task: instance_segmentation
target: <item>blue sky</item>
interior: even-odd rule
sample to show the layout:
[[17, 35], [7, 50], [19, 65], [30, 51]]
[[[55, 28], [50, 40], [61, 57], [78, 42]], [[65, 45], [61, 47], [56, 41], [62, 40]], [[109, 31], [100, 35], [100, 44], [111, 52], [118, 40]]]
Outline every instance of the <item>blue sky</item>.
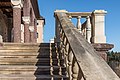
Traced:
[[40, 13], [45, 19], [46, 20], [46, 24], [44, 28], [44, 41], [46, 42], [50, 42], [48, 41], [52, 38], [54, 38], [55, 30], [55, 20], [53, 14], [54, 16], [54, 11], [57, 9], [64, 9], [70, 12], [92, 12], [94, 10], [99, 10], [103, 9], [107, 11], [108, 12], [106, 16], [105, 29], [106, 31], [107, 43], [115, 44], [113, 45], [115, 46], [113, 50], [116, 51], [120, 51], [120, 7], [119, 9], [120, 4], [120, 0], [102, 0], [104, 1], [100, 0], [37, 0], [39, 1], [39, 5]]

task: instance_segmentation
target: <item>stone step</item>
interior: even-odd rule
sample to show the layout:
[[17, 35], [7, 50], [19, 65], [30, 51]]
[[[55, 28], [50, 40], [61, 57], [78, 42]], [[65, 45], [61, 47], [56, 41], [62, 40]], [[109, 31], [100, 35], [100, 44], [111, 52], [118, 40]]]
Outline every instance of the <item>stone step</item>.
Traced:
[[59, 73], [61, 70], [64, 76], [66, 74], [64, 73], [66, 70], [66, 68], [61, 66], [26, 66], [22, 65], [24, 66], [20, 65], [19, 66], [17, 65], [13, 65], [5, 66], [7, 65], [3, 65], [1, 66], [0, 67], [0, 74], [31, 74], [42, 75], [46, 75], [44, 74], [49, 75], [50, 75], [51, 70], [52, 71], [54, 75], [59, 75]]
[[18, 75], [16, 74], [17, 75], [10, 74], [12, 75], [5, 75], [1, 74], [3, 75], [0, 74], [0, 80], [68, 80], [68, 78], [64, 75]]
[[[0, 56], [0, 58], [5, 57], [28, 57], [26, 56], [31, 57], [44, 58], [49, 58], [50, 57], [50, 53], [38, 53], [40, 52], [34, 53], [26, 53], [28, 52], [24, 53], [21, 53], [17, 52], [19, 53], [13, 52], [14, 53], [9, 52], [3, 53], [1, 51]], [[56, 57], [58, 55], [56, 53], [52, 53], [51, 55], [52, 57]]]
[[42, 53], [46, 53], [55, 52], [55, 48], [54, 48], [51, 50], [48, 48], [43, 49], [45, 48], [41, 49], [0, 49], [0, 53], [38, 53], [36, 52]]
[[[30, 43], [3, 43], [3, 46], [0, 47], [0, 80], [67, 80], [69, 79], [65, 76], [66, 74], [66, 68], [64, 66], [64, 61], [63, 59], [59, 60], [56, 58], [58, 58], [56, 52], [55, 44], [45, 43], [38, 44]], [[59, 74], [61, 70], [62, 75], [59, 75]], [[57, 63], [60, 63], [61, 66], [57, 66], [60, 65]], [[53, 75], [50, 74], [53, 73]], [[53, 66], [50, 66], [51, 65]]]
[[[34, 58], [0, 58], [0, 65], [19, 65], [23, 64], [24, 65], [40, 65], [47, 66], [48, 65], [49, 67], [50, 63], [50, 58], [38, 58], [40, 59]], [[52, 59], [52, 64], [54, 65], [58, 65], [58, 59]], [[60, 60], [62, 62], [65, 60]]]
[[15, 46], [10, 46], [12, 47], [8, 46], [2, 46], [4, 47], [0, 47], [0, 50], [30, 50], [28, 49], [35, 50], [40, 50], [38, 51], [47, 50], [52, 50], [56, 48], [54, 47], [49, 48], [51, 47], [33, 47], [35, 46], [31, 47], [33, 46], [29, 47], [30, 46], [21, 47], [17, 46], [19, 47]]
[[37, 50], [32, 50], [28, 49], [30, 50], [23, 49], [19, 50], [21, 49], [13, 50], [9, 50], [5, 49], [7, 50], [0, 50], [0, 53], [37, 53], [39, 51]]
[[27, 46], [32, 47], [37, 47], [35, 46], [40, 47], [54, 47], [56, 45], [53, 43], [49, 44], [51, 43], [3, 43], [2, 46], [6, 46], [11, 47], [11, 46], [20, 47], [29, 47]]
[[[37, 55], [39, 56], [33, 55], [14, 55], [10, 56], [8, 55], [6, 56], [0, 56], [0, 58], [39, 58], [37, 59], [42, 58], [50, 58], [50, 55]], [[57, 56], [56, 55], [52, 55], [53, 60], [54, 59], [57, 59]]]

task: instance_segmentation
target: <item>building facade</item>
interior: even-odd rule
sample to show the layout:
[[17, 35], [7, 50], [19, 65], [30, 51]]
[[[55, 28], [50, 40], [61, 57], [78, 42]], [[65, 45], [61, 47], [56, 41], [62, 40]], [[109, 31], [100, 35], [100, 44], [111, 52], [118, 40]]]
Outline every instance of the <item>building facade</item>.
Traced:
[[35, 42], [39, 43], [43, 42], [43, 27], [45, 23], [45, 19], [41, 16], [39, 11], [38, 2], [37, 0], [0, 0], [0, 42], [6, 42], [23, 43], [37, 43]]

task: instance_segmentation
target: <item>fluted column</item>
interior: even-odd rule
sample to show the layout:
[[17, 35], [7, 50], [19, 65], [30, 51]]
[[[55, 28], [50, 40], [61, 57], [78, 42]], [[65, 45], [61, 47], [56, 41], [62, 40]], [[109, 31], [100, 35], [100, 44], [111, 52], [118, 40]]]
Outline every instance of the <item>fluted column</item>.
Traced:
[[15, 43], [20, 43], [21, 41], [21, 6], [19, 5], [14, 5], [13, 8], [13, 33], [14, 37], [13, 35], [14, 39], [13, 37]]
[[78, 16], [77, 21], [77, 25], [76, 26], [80, 33], [81, 33], [81, 21], [80, 20], [81, 16]]
[[92, 41], [90, 41], [91, 37], [91, 25], [90, 18], [91, 17], [87, 16], [87, 20], [86, 27], [86, 38], [89, 43]]

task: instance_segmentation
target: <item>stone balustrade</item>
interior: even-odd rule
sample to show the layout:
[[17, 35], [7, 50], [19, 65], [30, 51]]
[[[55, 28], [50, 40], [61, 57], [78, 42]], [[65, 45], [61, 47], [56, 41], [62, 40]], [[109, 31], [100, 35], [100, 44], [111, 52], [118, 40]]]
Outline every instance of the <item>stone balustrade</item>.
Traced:
[[94, 45], [107, 46], [102, 48], [106, 49], [104, 51], [101, 47], [100, 49], [102, 50], [99, 50], [96, 48], [100, 46], [94, 46], [95, 49], [97, 49], [95, 50], [99, 52], [99, 56], [100, 54], [104, 59], [105, 60], [107, 61], [107, 56], [106, 52], [112, 48], [113, 48], [113, 45], [112, 44], [108, 44], [106, 43], [105, 28], [105, 15], [107, 12], [103, 10], [95, 10], [92, 12], [69, 12], [65, 11], [65, 12], [69, 19], [71, 21], [75, 24], [74, 20], [76, 19], [77, 20], [76, 24], [77, 23], [75, 26], [75, 28], [79, 29], [78, 30], [84, 37], [88, 42]]
[[[86, 26], [87, 24], [86, 31], [85, 35], [86, 33], [87, 41], [84, 37], [82, 33], [82, 27], [80, 21], [81, 15], [79, 15], [83, 13], [75, 13], [74, 15], [70, 15], [74, 13], [69, 13], [63, 10], [56, 10], [54, 16], [55, 16], [56, 24], [56, 33], [55, 40], [56, 46], [60, 52], [61, 55], [63, 55], [62, 59], [63, 58], [65, 59], [64, 66], [66, 66], [67, 70], [67, 75], [69, 76], [69, 80], [119, 80], [119, 78], [108, 65], [97, 53], [94, 48], [87, 40], [89, 40], [91, 33], [91, 27], [90, 23], [91, 13], [86, 13], [81, 17], [85, 17], [87, 21], [85, 22]], [[74, 17], [77, 18], [78, 22], [77, 23], [77, 30], [71, 21], [70, 17]], [[75, 15], [78, 14], [77, 16]]]
[[[89, 43], [106, 43], [105, 28], [104, 30], [105, 24], [104, 26], [105, 20], [104, 19], [105, 15], [107, 12], [103, 10], [96, 10], [92, 12], [66, 12], [67, 16], [71, 19], [70, 20], [73, 18], [76, 18], [77, 19], [77, 23], [76, 27], [83, 36], [84, 34], [85, 40], [86, 38]], [[85, 23], [84, 21], [83, 25], [81, 19], [85, 19]]]

